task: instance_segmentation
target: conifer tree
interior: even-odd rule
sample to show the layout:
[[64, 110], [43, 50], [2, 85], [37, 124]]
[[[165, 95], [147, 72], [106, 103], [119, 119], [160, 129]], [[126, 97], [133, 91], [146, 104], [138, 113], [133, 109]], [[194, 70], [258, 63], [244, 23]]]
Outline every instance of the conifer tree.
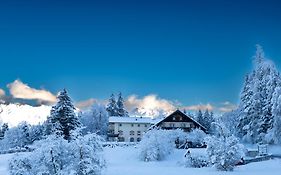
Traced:
[[197, 115], [197, 120], [202, 126], [204, 122], [204, 121], [202, 112], [199, 108]]
[[80, 122], [77, 115], [75, 113], [75, 108], [70, 97], [69, 96], [66, 90], [65, 89], [60, 92], [59, 93], [57, 97], [58, 101], [57, 104], [54, 105], [51, 110], [50, 116], [47, 121], [48, 124], [50, 128], [50, 132], [54, 134], [61, 135], [62, 135], [64, 139], [69, 140], [71, 139], [71, 132], [75, 130], [81, 126]]
[[261, 46], [257, 46], [256, 54], [254, 58], [254, 70], [248, 75], [246, 77], [243, 89], [241, 93], [239, 108], [238, 110], [240, 111], [238, 129], [238, 134], [246, 141], [253, 142], [251, 143], [263, 142], [265, 141], [265, 137], [272, 128], [274, 121], [274, 117], [272, 113], [272, 100], [273, 94], [276, 88], [280, 87], [281, 81], [279, 74], [273, 63], [269, 60], [265, 59], [263, 50], [262, 50]]
[[5, 123], [1, 126], [0, 133], [0, 140], [2, 140], [4, 138], [5, 134], [5, 132], [9, 129], [8, 124], [9, 123]]
[[117, 106], [114, 94], [112, 94], [109, 99], [109, 102], [106, 109], [108, 113], [109, 116], [118, 116], [118, 113]]
[[122, 96], [122, 95], [121, 91], [118, 96], [117, 105], [117, 110], [118, 116], [123, 117], [128, 117], [128, 112], [125, 110], [124, 105], [124, 100]]

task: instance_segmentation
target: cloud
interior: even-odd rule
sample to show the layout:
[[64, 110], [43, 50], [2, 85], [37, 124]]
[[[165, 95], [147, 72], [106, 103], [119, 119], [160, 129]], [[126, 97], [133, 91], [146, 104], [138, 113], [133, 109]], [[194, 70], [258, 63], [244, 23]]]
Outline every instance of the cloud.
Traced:
[[50, 92], [46, 90], [42, 89], [38, 90], [30, 87], [19, 80], [15, 80], [15, 81], [7, 85], [8, 88], [10, 93], [13, 98], [23, 99], [32, 100], [36, 100], [40, 102], [45, 102], [52, 103], [56, 102], [56, 96]]
[[157, 97], [158, 96], [154, 94], [150, 94], [150, 95], [145, 96], [142, 98], [138, 98], [138, 96], [137, 95], [133, 95], [129, 96], [125, 102], [125, 105], [128, 110], [133, 110], [137, 108], [142, 110], [146, 112], [151, 111], [164, 110], [162, 111], [169, 112], [174, 111], [176, 107], [175, 107], [174, 103], [168, 100]]
[[83, 101], [78, 102], [74, 105], [79, 109], [84, 109], [88, 108], [93, 105], [93, 104], [98, 102], [98, 100], [93, 98], [90, 98], [90, 99]]
[[223, 112], [229, 112], [237, 108], [237, 105], [231, 103], [227, 101], [225, 102], [224, 103], [223, 101], [222, 106], [218, 107], [218, 111]]
[[206, 110], [213, 111], [215, 107], [208, 103], [209, 104], [204, 104], [194, 105], [182, 107], [184, 108], [182, 109], [194, 111], [202, 110]]
[[0, 89], [0, 98], [5, 96], [5, 91], [2, 89]]

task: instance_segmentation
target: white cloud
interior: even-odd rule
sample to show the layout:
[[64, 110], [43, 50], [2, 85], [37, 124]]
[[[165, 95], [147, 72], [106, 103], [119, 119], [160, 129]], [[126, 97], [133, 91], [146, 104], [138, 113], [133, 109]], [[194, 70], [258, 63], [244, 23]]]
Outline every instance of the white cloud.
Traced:
[[15, 81], [7, 85], [7, 86], [9, 89], [10, 93], [14, 98], [25, 99], [42, 101], [52, 103], [56, 102], [56, 96], [50, 92], [46, 90], [42, 89], [38, 90], [30, 87], [19, 80], [15, 80]]
[[237, 106], [236, 105], [231, 103], [227, 101], [221, 104], [223, 105], [217, 109], [221, 112], [229, 112], [237, 108]]
[[83, 101], [78, 102], [74, 105], [79, 109], [85, 109], [93, 105], [93, 104], [98, 102], [99, 101], [93, 98], [90, 98], [90, 99]]
[[212, 106], [212, 105], [208, 103], [209, 104], [204, 104], [194, 105], [182, 107], [186, 110], [193, 110], [191, 111], [206, 110], [213, 111], [214, 110], [214, 106]]
[[157, 97], [157, 95], [153, 94], [150, 95], [145, 96], [142, 98], [138, 98], [138, 96], [137, 95], [133, 95], [129, 96], [125, 102], [125, 106], [126, 106], [128, 110], [133, 110], [136, 108], [137, 108], [144, 111], [144, 112], [148, 112], [153, 111], [162, 110], [166, 112], [170, 112], [176, 109], [175, 108], [174, 103], [168, 100]]
[[0, 97], [6, 96], [5, 95], [5, 91], [2, 89], [0, 89]]

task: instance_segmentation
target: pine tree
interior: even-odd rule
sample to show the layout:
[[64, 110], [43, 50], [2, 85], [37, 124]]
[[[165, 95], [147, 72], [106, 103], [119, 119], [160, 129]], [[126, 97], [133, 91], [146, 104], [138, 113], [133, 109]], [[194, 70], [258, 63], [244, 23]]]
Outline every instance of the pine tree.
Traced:
[[111, 116], [118, 116], [118, 113], [117, 106], [114, 94], [112, 94], [109, 99], [109, 102], [106, 109], [108, 111], [108, 115]]
[[1, 126], [0, 133], [0, 140], [2, 140], [4, 138], [5, 134], [5, 132], [9, 129], [8, 124], [9, 123], [5, 123]]
[[261, 46], [257, 46], [257, 49], [254, 61], [254, 69], [251, 74], [247, 75], [242, 92], [241, 93], [239, 108], [240, 113], [240, 117], [238, 127], [238, 134], [246, 141], [256, 143], [265, 141], [265, 135], [267, 135], [268, 131], [272, 129], [274, 121], [274, 117], [272, 114], [272, 97], [274, 92], [277, 87], [280, 87], [281, 81], [279, 74], [273, 63], [264, 57], [264, 53]]
[[80, 127], [80, 122], [76, 114], [75, 113], [75, 108], [70, 97], [69, 96], [66, 90], [65, 89], [61, 91], [57, 97], [58, 101], [57, 104], [52, 107], [51, 111], [50, 116], [47, 121], [51, 133], [54, 133], [58, 135], [62, 135], [64, 139], [69, 140], [71, 139], [71, 132]]
[[22, 133], [22, 141], [23, 145], [21, 146], [23, 146], [31, 144], [30, 129], [30, 125], [29, 125], [25, 122], [21, 123], [20, 126], [19, 124], [20, 130]]
[[124, 106], [124, 102], [121, 92], [120, 92], [118, 96], [117, 105], [117, 110], [118, 116], [123, 117], [128, 117], [128, 113], [125, 109]]
[[197, 115], [197, 120], [202, 126], [204, 122], [204, 121], [202, 112], [199, 108]]
[[272, 141], [277, 144], [281, 144], [281, 87], [277, 87], [273, 95], [272, 102], [273, 106], [272, 107], [272, 113], [274, 117], [274, 121], [273, 126], [270, 133], [269, 134], [267, 138], [268, 141]]

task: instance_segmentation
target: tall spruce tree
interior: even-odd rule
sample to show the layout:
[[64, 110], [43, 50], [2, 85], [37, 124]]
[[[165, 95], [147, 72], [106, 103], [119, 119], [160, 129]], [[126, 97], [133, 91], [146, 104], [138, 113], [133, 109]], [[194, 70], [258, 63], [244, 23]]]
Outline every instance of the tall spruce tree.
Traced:
[[199, 122], [202, 126], [204, 122], [203, 115], [202, 111], [199, 109], [197, 113], [197, 117], [196, 117], [198, 122]]
[[122, 95], [121, 91], [118, 95], [117, 106], [117, 110], [118, 116], [123, 117], [128, 117], [128, 112], [125, 110], [124, 105], [124, 100], [122, 96]]
[[281, 79], [278, 72], [273, 63], [269, 60], [265, 59], [263, 50], [262, 50], [261, 46], [257, 46], [256, 54], [254, 58], [254, 64], [255, 62], [254, 70], [248, 75], [246, 77], [243, 89], [241, 93], [240, 100], [239, 109], [240, 113], [239, 118], [240, 116], [238, 127], [238, 134], [246, 141], [253, 142], [251, 143], [264, 142], [265, 140], [265, 136], [267, 135], [268, 131], [272, 129], [274, 121], [274, 117], [272, 114], [272, 100], [273, 94], [276, 88], [280, 86]]
[[109, 97], [109, 101], [106, 108], [107, 111], [109, 116], [118, 116], [118, 110], [115, 97], [114, 94], [111, 94], [110, 99]]
[[50, 115], [47, 121], [48, 124], [50, 128], [48, 129], [53, 133], [54, 133], [58, 135], [62, 135], [64, 139], [69, 140], [71, 139], [71, 132], [75, 130], [81, 126], [80, 122], [77, 115], [75, 113], [75, 108], [70, 97], [69, 96], [66, 90], [65, 89], [60, 92], [59, 93], [57, 97], [58, 100], [57, 104], [56, 104], [52, 107]]
[[274, 119], [273, 126], [271, 130], [267, 136], [268, 137], [266, 137], [269, 142], [271, 141], [277, 144], [281, 144], [281, 87], [277, 87], [275, 90], [275, 91], [272, 98], [272, 104], [273, 104], [272, 108], [272, 112]]

